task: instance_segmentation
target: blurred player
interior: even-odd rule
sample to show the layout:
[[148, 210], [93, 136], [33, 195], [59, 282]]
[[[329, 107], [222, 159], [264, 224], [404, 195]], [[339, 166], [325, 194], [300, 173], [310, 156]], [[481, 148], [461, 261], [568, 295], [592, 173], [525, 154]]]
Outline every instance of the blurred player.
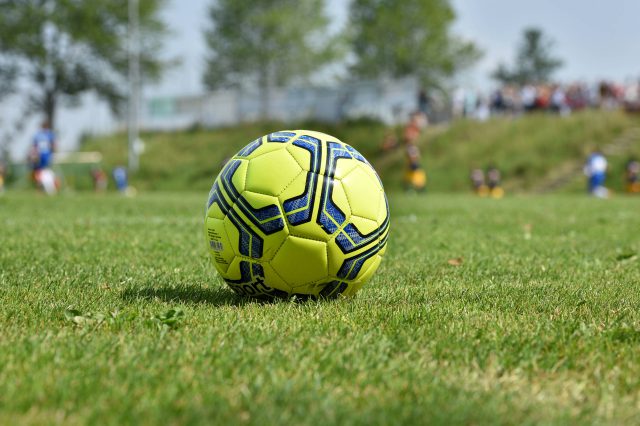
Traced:
[[129, 185], [128, 184], [128, 174], [126, 168], [123, 166], [118, 166], [113, 169], [112, 174], [118, 191], [126, 195]]
[[626, 189], [628, 193], [640, 193], [640, 162], [634, 159], [632, 159], [627, 162], [626, 169], [625, 177], [626, 183]]
[[484, 171], [480, 168], [476, 168], [472, 170], [470, 177], [473, 189], [476, 194], [482, 197], [486, 197], [489, 193], [489, 189], [485, 182], [485, 175]]
[[33, 178], [37, 185], [43, 189], [47, 194], [52, 195], [56, 193], [58, 188], [58, 184], [55, 174], [51, 168], [54, 154], [56, 146], [56, 142], [54, 133], [51, 129], [48, 121], [44, 121], [40, 129], [34, 136], [31, 150], [29, 155], [33, 173]]
[[384, 153], [391, 151], [397, 148], [398, 146], [398, 140], [396, 136], [393, 131], [389, 130], [385, 135], [382, 142], [381, 147], [381, 151]]
[[420, 192], [424, 190], [426, 185], [427, 179], [426, 174], [421, 165], [421, 158], [420, 151], [417, 144], [419, 138], [423, 127], [426, 126], [427, 120], [425, 115], [419, 112], [412, 114], [409, 122], [405, 128], [403, 134], [403, 138], [405, 147], [406, 165], [405, 175], [404, 179], [405, 183], [405, 187], [409, 190]]
[[0, 195], [4, 194], [5, 188], [5, 182], [6, 168], [4, 164], [4, 161], [0, 160]]
[[494, 166], [490, 166], [487, 171], [487, 184], [490, 195], [494, 198], [498, 199], [504, 197], [504, 191], [501, 185], [501, 173], [498, 168]]
[[603, 154], [598, 150], [594, 150], [588, 158], [584, 168], [584, 173], [587, 177], [588, 181], [588, 191], [590, 194], [599, 198], [606, 198], [608, 195], [608, 191], [604, 184], [605, 184], [607, 167], [607, 161]]
[[105, 192], [107, 188], [108, 184], [108, 180], [107, 175], [100, 167], [94, 167], [91, 171], [91, 175], [95, 192]]

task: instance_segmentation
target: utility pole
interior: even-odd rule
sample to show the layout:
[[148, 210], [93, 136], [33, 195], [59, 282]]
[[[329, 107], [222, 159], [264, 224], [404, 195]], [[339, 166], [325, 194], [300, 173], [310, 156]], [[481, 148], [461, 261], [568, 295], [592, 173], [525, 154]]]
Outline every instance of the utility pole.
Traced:
[[139, 164], [138, 154], [140, 94], [140, 45], [139, 22], [139, 0], [129, 0], [128, 4], [129, 24], [129, 90], [128, 113], [128, 168], [130, 172], [134, 172], [138, 170]]

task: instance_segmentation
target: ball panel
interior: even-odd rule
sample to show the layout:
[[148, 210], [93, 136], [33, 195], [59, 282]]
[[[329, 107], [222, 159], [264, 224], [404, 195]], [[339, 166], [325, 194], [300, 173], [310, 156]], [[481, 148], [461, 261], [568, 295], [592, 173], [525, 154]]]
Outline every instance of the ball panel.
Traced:
[[253, 141], [248, 144], [235, 155], [234, 158], [245, 158], [249, 156], [257, 149], [262, 145], [264, 138], [265, 137], [260, 137]]
[[224, 221], [216, 218], [208, 217], [205, 224], [206, 227], [205, 231], [209, 248], [209, 253], [214, 264], [217, 270], [225, 273], [228, 269], [235, 256], [235, 253], [231, 244], [228, 238], [228, 234], [225, 228]]
[[285, 147], [281, 145], [281, 148], [252, 159], [248, 168], [245, 188], [250, 191], [263, 194], [275, 196], [279, 195], [303, 170]]
[[331, 280], [324, 284], [320, 290], [317, 294], [320, 298], [325, 299], [333, 299], [337, 298], [341, 296], [346, 292], [350, 285], [349, 283], [335, 279], [331, 279]]
[[320, 169], [322, 154], [322, 141], [318, 139], [314, 140], [310, 140], [304, 137], [305, 135], [301, 135], [302, 137], [297, 139], [292, 143], [287, 146], [287, 150], [302, 169], [306, 171], [314, 171], [318, 173]]
[[[245, 152], [245, 149], [241, 150], [234, 158], [235, 159], [239, 158], [244, 159], [250, 160], [255, 159], [261, 156], [270, 152], [279, 150], [283, 148], [283, 143], [269, 142], [268, 135], [257, 140], [258, 145], [253, 147], [253, 149], [249, 152]], [[244, 148], [248, 148], [254, 144], [252, 143]]]
[[342, 182], [353, 214], [362, 217], [373, 220], [377, 219], [382, 198], [383, 190], [374, 172], [370, 167], [363, 163], [357, 162], [358, 166], [342, 179]]
[[390, 214], [389, 210], [388, 203], [386, 196], [383, 191], [381, 195], [380, 206], [376, 220], [379, 226], [388, 225], [390, 218]]
[[337, 273], [337, 278], [344, 280], [356, 280], [364, 269], [365, 271], [367, 262], [377, 254], [380, 248], [379, 244], [373, 242], [373, 244], [358, 252], [347, 255]]
[[229, 265], [226, 271], [222, 271], [218, 270], [218, 271], [225, 282], [230, 281], [237, 281], [242, 280], [242, 276], [240, 267], [240, 263], [244, 260], [242, 258], [234, 256]]
[[342, 158], [337, 160], [334, 177], [337, 179], [341, 180], [354, 170], [354, 169], [358, 167], [358, 161], [351, 158]]
[[299, 295], [306, 295], [317, 296], [318, 294], [326, 284], [326, 277], [320, 281], [299, 285], [292, 288], [292, 293]]
[[293, 289], [293, 294], [298, 295], [302, 295], [325, 299], [334, 299], [346, 292], [347, 288], [351, 285], [350, 283], [329, 277], [314, 283], [310, 283], [305, 285], [299, 286]]
[[231, 217], [225, 217], [224, 222], [224, 232], [226, 233], [229, 244], [234, 253], [234, 255], [239, 257], [244, 256], [248, 256], [247, 247], [241, 249], [241, 239], [240, 232], [244, 230], [240, 226], [240, 228], [236, 225], [236, 221], [232, 221]]
[[286, 298], [291, 290], [286, 284], [282, 283], [277, 287], [272, 287], [269, 283], [274, 283], [277, 285], [282, 281], [276, 276], [274, 276], [273, 271], [268, 268], [268, 265], [258, 262], [252, 262], [245, 259], [235, 258], [226, 273], [221, 273], [223, 278], [233, 291], [240, 295], [261, 298]]
[[283, 278], [294, 290], [298, 287], [324, 279], [328, 276], [327, 255], [327, 250], [325, 242], [290, 236], [289, 236], [271, 261], [271, 265], [279, 276]]
[[281, 246], [289, 234], [283, 218], [278, 199], [272, 196], [256, 193], [248, 191], [244, 191], [241, 195], [242, 199], [246, 202], [243, 207], [239, 202], [234, 206], [245, 224], [260, 238], [262, 250], [259, 258], [265, 262], [269, 261]]
[[268, 263], [262, 263], [264, 271], [264, 279], [266, 284], [270, 287], [287, 293], [287, 295], [291, 294], [293, 291], [292, 287], [281, 277], [277, 273], [273, 267]]
[[344, 244], [341, 244], [339, 240], [345, 233], [337, 235], [327, 243], [328, 259], [328, 275], [341, 280], [349, 281], [357, 279], [365, 268], [367, 261], [378, 253], [380, 247], [379, 242], [379, 238], [374, 234], [372, 238], [368, 240], [369, 242], [358, 247], [351, 252], [345, 253], [343, 248]]
[[387, 231], [380, 237], [380, 239], [379, 243], [380, 249], [378, 253], [381, 257], [386, 253], [387, 247], [387, 242], [389, 234], [389, 231], [387, 227]]
[[217, 203], [213, 203], [209, 208], [207, 212], [207, 217], [212, 218], [214, 218], [222, 220], [224, 219], [225, 215], [222, 211]]
[[344, 291], [343, 296], [352, 296], [357, 292], [368, 282], [369, 282], [377, 270], [381, 262], [382, 258], [381, 254], [377, 254], [366, 262], [363, 268], [363, 272], [360, 273], [357, 279], [349, 284], [348, 288]]
[[342, 144], [345, 144], [336, 138], [328, 134], [316, 131], [306, 130], [302, 130], [298, 129], [300, 130], [295, 130], [294, 132], [299, 135], [307, 135], [320, 140], [323, 141], [333, 141], [338, 142]]
[[315, 203], [313, 186], [309, 184], [309, 179], [308, 172], [304, 171], [296, 176], [286, 188], [278, 195], [278, 199], [283, 208], [287, 221], [292, 224], [302, 223], [309, 220], [313, 213], [312, 207]]
[[328, 275], [332, 277], [337, 277], [339, 271], [341, 267], [345, 260], [345, 255], [342, 251], [338, 246], [335, 240], [335, 236], [327, 242], [328, 264]]
[[347, 196], [346, 191], [343, 184], [338, 180], [334, 180], [332, 185], [331, 200], [335, 206], [336, 206], [343, 212], [345, 217], [344, 222], [349, 222], [352, 214], [351, 205]]
[[231, 178], [231, 182], [236, 190], [239, 192], [241, 192], [245, 190], [247, 172], [249, 163], [248, 161], [240, 160], [239, 165]]
[[318, 184], [319, 176], [315, 174], [304, 171], [293, 180], [293, 181], [278, 197], [280, 203], [284, 210], [288, 229], [290, 234], [295, 236], [307, 238], [315, 240], [327, 241], [330, 237], [317, 226], [316, 221], [316, 211], [318, 204]]
[[359, 233], [367, 235], [372, 233], [376, 231], [379, 227], [377, 221], [365, 218], [359, 216], [353, 215], [350, 218], [350, 222], [355, 226]]
[[307, 204], [304, 208], [293, 210], [287, 216], [287, 225], [290, 235], [311, 240], [326, 242], [332, 237], [321, 229], [316, 222], [316, 210], [318, 205], [317, 198], [313, 204]]

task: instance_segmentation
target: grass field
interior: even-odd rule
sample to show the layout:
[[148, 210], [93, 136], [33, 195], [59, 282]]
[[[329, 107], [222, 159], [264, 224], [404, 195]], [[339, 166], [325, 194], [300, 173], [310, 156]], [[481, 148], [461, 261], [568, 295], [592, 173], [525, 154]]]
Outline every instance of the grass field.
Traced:
[[218, 280], [206, 256], [201, 225], [206, 194], [155, 193], [130, 199], [108, 196], [81, 195], [52, 198], [16, 192], [0, 198], [0, 424], [212, 424], [415, 424], [640, 423], [640, 198], [618, 197], [605, 202], [580, 196], [516, 197], [497, 201], [458, 195], [391, 195], [392, 229], [387, 256], [375, 278], [353, 299], [322, 302], [260, 304], [238, 298]]

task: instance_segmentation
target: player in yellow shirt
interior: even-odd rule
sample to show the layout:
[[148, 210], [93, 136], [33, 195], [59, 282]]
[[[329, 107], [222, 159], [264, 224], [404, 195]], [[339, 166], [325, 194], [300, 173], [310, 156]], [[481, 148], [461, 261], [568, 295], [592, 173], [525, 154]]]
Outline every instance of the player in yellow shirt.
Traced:
[[427, 176], [421, 164], [421, 156], [417, 143], [423, 128], [426, 124], [426, 117], [423, 113], [417, 112], [412, 114], [409, 122], [404, 130], [403, 135], [406, 163], [405, 175], [404, 177], [405, 189], [421, 192], [425, 189], [427, 181]]

